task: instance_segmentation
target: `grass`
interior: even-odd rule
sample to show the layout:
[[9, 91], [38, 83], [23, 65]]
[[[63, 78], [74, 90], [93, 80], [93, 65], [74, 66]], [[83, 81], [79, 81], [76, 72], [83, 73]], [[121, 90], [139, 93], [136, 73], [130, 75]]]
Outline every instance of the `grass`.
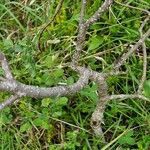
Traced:
[[[113, 150], [117, 149], [124, 150], [132, 149], [147, 150], [150, 148], [150, 114], [149, 103], [140, 100], [112, 101], [108, 104], [104, 116], [105, 124], [103, 128], [107, 143], [103, 144], [101, 140], [93, 135], [90, 126], [90, 118], [92, 113], [95, 108], [98, 97], [96, 93], [97, 87], [96, 83], [91, 83], [77, 94], [67, 97], [39, 99], [24, 98], [17, 104], [6, 108], [0, 112], [0, 150], [18, 150], [47, 149], [51, 150], [55, 149], [76, 150], [74, 149], [92, 150], [105, 149]], [[44, 51], [39, 52], [37, 48], [38, 39], [38, 35], [44, 24], [48, 22], [52, 16], [59, 1], [25, 1], [18, 1], [2, 0], [0, 6], [0, 49], [6, 54], [15, 78], [24, 83], [29, 84], [43, 86], [50, 86], [74, 83], [78, 78], [77, 74], [67, 67], [71, 59], [74, 49], [74, 45], [73, 41], [76, 38], [80, 5], [79, 1], [74, 1], [66, 0], [63, 5], [61, 13], [56, 18], [55, 22], [48, 27], [42, 38], [42, 42], [46, 47]], [[138, 30], [142, 21], [146, 15], [139, 10], [131, 9], [115, 4], [109, 11], [103, 15], [100, 21], [91, 26], [87, 34], [85, 50], [79, 64], [88, 66], [97, 71], [109, 71], [111, 65], [116, 59], [127, 48], [139, 38]], [[109, 89], [109, 93], [133, 93], [137, 89], [142, 72], [142, 56], [140, 57], [135, 53], [127, 63], [123, 67], [129, 71], [125, 75], [109, 77], [108, 81]], [[148, 0], [136, 1], [131, 0], [127, 3], [141, 9], [149, 9], [150, 5]], [[86, 19], [97, 9], [99, 1], [97, 0], [93, 2], [88, 0]], [[98, 53], [108, 49], [112, 49], [110, 52], [98, 57], [93, 57]], [[3, 101], [8, 95], [8, 93], [0, 93], [0, 101]], [[148, 67], [147, 78], [149, 79], [150, 69]], [[150, 40], [147, 40], [147, 45], [150, 46]], [[94, 43], [97, 39], [99, 43]], [[54, 44], [57, 39], [58, 43]], [[148, 62], [150, 61], [148, 55]]]

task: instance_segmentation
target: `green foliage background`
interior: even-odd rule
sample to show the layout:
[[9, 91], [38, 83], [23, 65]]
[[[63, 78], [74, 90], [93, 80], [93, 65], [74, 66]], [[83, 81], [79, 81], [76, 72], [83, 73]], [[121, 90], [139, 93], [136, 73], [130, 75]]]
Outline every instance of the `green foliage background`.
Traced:
[[[21, 150], [39, 150], [54, 149], [77, 150], [81, 149], [86, 150], [92, 150], [107, 149], [111, 150], [119, 149], [124, 150], [131, 149], [148, 150], [150, 147], [150, 108], [148, 102], [133, 100], [128, 100], [119, 102], [114, 100], [109, 103], [104, 114], [105, 120], [105, 125], [103, 125], [104, 134], [108, 143], [103, 144], [100, 138], [95, 137], [91, 130], [90, 123], [90, 118], [98, 100], [97, 93], [97, 85], [92, 82], [78, 93], [74, 95], [65, 97], [40, 99], [24, 98], [17, 104], [6, 108], [0, 112], [0, 150]], [[0, 5], [0, 49], [6, 54], [14, 76], [18, 80], [23, 83], [41, 86], [48, 86], [72, 84], [78, 79], [77, 73], [73, 72], [68, 66], [74, 51], [74, 42], [76, 38], [81, 3], [80, 0], [65, 0], [61, 11], [52, 24], [47, 28], [42, 37], [42, 43], [45, 48], [41, 53], [37, 48], [39, 33], [43, 27], [52, 17], [59, 2], [59, 0], [48, 1], [44, 0], [29, 0], [25, 1], [17, 0], [13, 1], [9, 0], [1, 0]], [[127, 8], [116, 3], [100, 18], [98, 22], [91, 26], [87, 33], [85, 49], [80, 60], [80, 65], [85, 65], [97, 71], [109, 71], [113, 62], [117, 61], [117, 57], [123, 53], [127, 49], [129, 49], [130, 45], [135, 43], [139, 36], [138, 30], [142, 21], [146, 16], [146, 14], [136, 9]], [[142, 51], [140, 48], [122, 68], [129, 71], [124, 75], [111, 77], [108, 79], [109, 93], [114, 93], [118, 94], [123, 93], [129, 94], [134, 93], [137, 89], [142, 72]], [[150, 5], [149, 0], [116, 0], [121, 3], [126, 3], [137, 8], [150, 9]], [[89, 18], [103, 1], [101, 0], [87, 0], [87, 6], [85, 18]], [[0, 93], [0, 102], [9, 96], [9, 93]], [[99, 56], [98, 53], [110, 49], [109, 53]], [[147, 47], [150, 47], [150, 38], [146, 41]], [[148, 79], [150, 78], [150, 67], [148, 64]], [[148, 50], [148, 63], [150, 62], [150, 54]], [[148, 24], [145, 29], [150, 28]], [[1, 69], [0, 74], [4, 74]]]

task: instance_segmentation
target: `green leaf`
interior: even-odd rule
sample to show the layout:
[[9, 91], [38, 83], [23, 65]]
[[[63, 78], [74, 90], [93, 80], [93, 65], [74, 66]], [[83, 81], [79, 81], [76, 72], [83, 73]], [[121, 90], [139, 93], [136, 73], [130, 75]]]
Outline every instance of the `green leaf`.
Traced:
[[64, 106], [67, 105], [68, 99], [67, 97], [60, 97], [56, 102], [55, 104], [60, 106]]
[[0, 76], [4, 75], [4, 71], [1, 67], [0, 70]]
[[69, 78], [68, 76], [67, 83], [68, 85], [72, 85], [74, 83], [74, 79], [71, 75]]
[[36, 118], [36, 120], [35, 118], [33, 122], [35, 126], [42, 126], [43, 122], [44, 121], [40, 118]]
[[24, 124], [20, 126], [20, 132], [25, 132], [31, 129], [32, 127], [30, 123], [28, 122], [26, 123], [24, 123]]
[[49, 128], [48, 121], [45, 119], [38, 117], [40, 118], [37, 118], [33, 121], [34, 125], [38, 127], [38, 126], [44, 128], [44, 129], [48, 129]]
[[3, 114], [3, 112], [0, 116], [0, 127], [2, 127], [4, 125], [11, 123], [12, 119], [12, 115], [7, 114]]
[[56, 55], [48, 56], [46, 57], [43, 62], [45, 65], [45, 66], [50, 67], [51, 67], [55, 66], [56, 62], [57, 58], [58, 60], [59, 53], [54, 54]]
[[45, 107], [49, 107], [47, 106], [51, 103], [51, 99], [50, 98], [46, 98], [42, 100], [42, 106]]
[[98, 96], [96, 90], [97, 92], [97, 88], [98, 88], [96, 84], [94, 85], [91, 86], [93, 87], [88, 86], [83, 89], [80, 91], [81, 95], [86, 96], [93, 100], [93, 101], [97, 101], [98, 100]]
[[123, 145], [124, 144], [132, 145], [136, 144], [135, 139], [131, 137], [123, 136], [125, 137], [120, 138], [118, 141], [118, 143]]
[[54, 84], [55, 82], [53, 75], [46, 73], [44, 73], [42, 77], [42, 81], [39, 77], [39, 79], [37, 79], [40, 83], [40, 81], [46, 85], [50, 86]]
[[57, 70], [53, 72], [53, 74], [55, 78], [59, 78], [59, 77], [63, 76], [64, 72], [64, 70], [62, 69], [57, 69]]
[[99, 47], [103, 42], [103, 38], [101, 37], [95, 36], [97, 37], [92, 37], [90, 40], [89, 46], [88, 50], [93, 50]]
[[122, 144], [128, 145], [126, 144], [131, 145], [132, 145], [136, 144], [135, 139], [131, 136], [133, 136], [133, 131], [131, 130], [132, 131], [128, 131], [128, 133], [124, 136], [121, 137], [118, 141], [119, 144], [124, 145]]
[[8, 49], [13, 47], [13, 43], [11, 39], [4, 39], [4, 41], [3, 41], [5, 49], [7, 49], [8, 51]]
[[62, 116], [62, 111], [57, 111], [53, 113], [52, 116], [55, 118]]
[[144, 95], [148, 97], [149, 99], [150, 97], [150, 80], [146, 80], [148, 81], [145, 81], [144, 86]]

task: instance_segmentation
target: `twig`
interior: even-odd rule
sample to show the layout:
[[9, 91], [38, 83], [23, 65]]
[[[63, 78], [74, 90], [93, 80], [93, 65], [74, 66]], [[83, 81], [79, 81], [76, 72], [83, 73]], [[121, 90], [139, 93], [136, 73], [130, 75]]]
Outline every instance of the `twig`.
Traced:
[[111, 95], [106, 97], [107, 101], [111, 100], [120, 99], [118, 100], [132, 99], [139, 99], [150, 102], [150, 99], [149, 99], [146, 97], [142, 95], [136, 94], [129, 94], [131, 95], [125, 94], [121, 94], [117, 95]]
[[84, 14], [86, 2], [86, 0], [82, 0], [82, 4], [80, 12], [80, 18], [78, 30], [79, 30], [78, 32], [76, 44], [75, 47], [76, 45], [76, 50], [75, 50], [71, 64], [71, 65], [73, 68], [78, 65], [78, 61], [79, 61], [78, 59], [80, 58], [80, 54], [83, 48], [85, 41], [86, 30], [87, 30], [84, 24], [84, 19], [83, 21], [84, 17]]
[[13, 80], [13, 76], [12, 75], [8, 64], [4, 54], [0, 52], [0, 60], [2, 68], [4, 71], [6, 79], [11, 80]]
[[104, 125], [103, 117], [104, 111], [105, 113], [105, 108], [108, 102], [108, 101], [113, 100], [120, 99], [118, 100], [133, 99], [139, 99], [150, 102], [150, 99], [149, 99], [146, 97], [142, 95], [134, 94], [129, 95], [125, 94], [115, 95], [111, 95], [109, 96], [107, 92], [107, 85], [104, 80], [102, 81], [101, 82], [102, 89], [100, 89], [100, 98], [101, 96], [100, 100], [99, 100], [95, 110], [92, 115], [91, 120], [91, 126], [95, 134], [96, 135], [102, 138], [102, 139], [105, 144], [105, 139], [103, 133], [101, 125], [103, 123]]
[[89, 131], [79, 126], [77, 126], [75, 125], [64, 121], [56, 118], [50, 117], [50, 118], [54, 120], [65, 124], [72, 127], [76, 128], [80, 130], [82, 130], [90, 134], [91, 134]]
[[13, 95], [11, 96], [6, 100], [4, 102], [0, 103], [0, 110], [4, 109], [6, 106], [10, 105], [14, 102], [19, 98], [21, 98], [17, 95]]
[[107, 50], [101, 51], [97, 53], [87, 56], [83, 58], [80, 59], [83, 60], [95, 57], [96, 56], [101, 56], [111, 52], [113, 50], [118, 47], [121, 47], [119, 46], [121, 45], [117, 46], [113, 48]]
[[86, 21], [85, 26], [88, 27], [92, 24], [96, 22], [99, 18], [109, 7], [113, 2], [115, 0], [105, 0], [103, 4], [102, 4], [100, 8], [99, 6], [99, 9], [95, 12], [93, 16], [92, 16]]
[[143, 87], [143, 86], [146, 79], [147, 65], [147, 57], [146, 46], [145, 41], [142, 45], [143, 55], [143, 72], [140, 82], [138, 90], [139, 95], [142, 91]]
[[86, 0], [82, 0], [82, 3], [80, 15], [79, 27], [81, 27], [81, 26], [84, 22], [84, 16], [85, 12]]
[[143, 29], [147, 22], [149, 21], [150, 17], [150, 11], [149, 14], [142, 23], [139, 30], [141, 37], [143, 34]]
[[[104, 2], [98, 9], [93, 16], [89, 18], [86, 22], [81, 24], [80, 22], [79, 24], [79, 29], [77, 37], [76, 45], [76, 49], [74, 53], [71, 65], [72, 66], [74, 67], [78, 65], [78, 62], [80, 58], [80, 54], [83, 49], [83, 48], [85, 41], [86, 32], [90, 25], [96, 22], [101, 15], [106, 11], [113, 2], [113, 0], [105, 0]], [[80, 16], [83, 16], [83, 14], [85, 7], [85, 0], [83, 0], [82, 3], [81, 11], [80, 12]], [[81, 22], [84, 22], [82, 21], [83, 19], [82, 17], [80, 21]]]
[[113, 1], [116, 3], [122, 6], [123, 6], [134, 9], [135, 11], [135, 9], [138, 10], [139, 10], [146, 13], [150, 16], [150, 12], [147, 10], [140, 8], [136, 7], [126, 4], [121, 3], [117, 1]]
[[[147, 58], [146, 45], [144, 41], [142, 45], [143, 57], [143, 72], [139, 86], [138, 91], [139, 94], [142, 92], [143, 86], [146, 79], [147, 64]], [[139, 30], [141, 37], [143, 36], [143, 29], [145, 25], [150, 18], [150, 14], [147, 18], [146, 16], [146, 19], [143, 21]]]
[[139, 40], [128, 52], [123, 55], [122, 56], [116, 65], [115, 63], [113, 68], [115, 72], [117, 70], [118, 72], [119, 69], [124, 63], [131, 55], [139, 46], [143, 44], [144, 41], [145, 43], [145, 41], [150, 35], [150, 28], [146, 31], [145, 35], [144, 33], [143, 35]]

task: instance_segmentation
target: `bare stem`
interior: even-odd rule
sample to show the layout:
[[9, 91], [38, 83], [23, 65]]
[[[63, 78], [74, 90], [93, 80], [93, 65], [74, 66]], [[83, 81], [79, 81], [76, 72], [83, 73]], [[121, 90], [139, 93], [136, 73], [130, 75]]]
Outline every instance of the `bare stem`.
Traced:
[[91, 120], [91, 126], [95, 134], [96, 135], [102, 138], [102, 139], [105, 144], [105, 139], [103, 133], [101, 125], [102, 123], [104, 124], [103, 116], [104, 114], [105, 108], [107, 104], [107, 99], [105, 97], [108, 95], [107, 90], [107, 84], [105, 78], [97, 78], [97, 80], [96, 81], [99, 86], [98, 93], [100, 98], [99, 99], [97, 103], [97, 105], [92, 115]]
[[117, 1], [114, 2], [122, 6], [130, 8], [136, 10], [134, 9], [147, 13], [150, 17], [150, 12], [147, 10], [137, 7], [136, 7], [126, 4], [121, 3]]
[[113, 2], [115, 0], [105, 0], [101, 7], [99, 7], [99, 9], [95, 12], [93, 16], [92, 16], [86, 21], [85, 26], [88, 27], [97, 21], [101, 15], [105, 12], [106, 12], [106, 11]]
[[99, 18], [109, 7], [113, 2], [113, 0], [105, 0], [105, 2], [101, 5], [103, 6], [100, 6], [93, 16], [92, 16], [84, 23], [83, 24], [83, 20], [85, 5], [86, 1], [84, 0], [82, 1], [82, 5], [80, 13], [81, 19], [80, 17], [79, 27], [79, 31], [77, 37], [76, 45], [76, 49], [74, 53], [71, 65], [75, 67], [76, 65], [77, 67], [80, 57], [80, 55], [83, 49], [85, 42], [85, 40], [86, 32], [90, 25], [96, 22]]
[[17, 95], [13, 95], [11, 96], [6, 100], [4, 102], [0, 103], [0, 110], [1, 110], [7, 106], [10, 105], [18, 99], [20, 97]]
[[[147, 65], [147, 58], [146, 45], [144, 41], [142, 45], [143, 55], [143, 72], [139, 86], [138, 91], [139, 94], [142, 92], [143, 86], [146, 79]], [[150, 18], [150, 14], [147, 18], [146, 16], [146, 19], [143, 21], [139, 30], [141, 37], [143, 36], [143, 29], [147, 22]]]
[[82, 72], [82, 74], [80, 74], [80, 77], [78, 81], [72, 85], [65, 86], [61, 86], [51, 87], [50, 88], [34, 86], [30, 85], [26, 85], [16, 81], [8, 81], [10, 80], [5, 81], [1, 81], [0, 84], [0, 91], [7, 91], [15, 94], [17, 91], [17, 93], [21, 93], [27, 96], [33, 97], [36, 98], [41, 98], [48, 97], [59, 96], [72, 94], [78, 92], [76, 91], [80, 91], [84, 86], [88, 84], [88, 82], [90, 75], [91, 75], [89, 70], [88, 69], [84, 69], [80, 72]]
[[5, 73], [5, 75], [6, 79], [11, 80], [13, 80], [13, 76], [12, 75], [8, 64], [5, 56], [1, 51], [0, 54], [0, 59], [1, 65]]
[[82, 0], [82, 3], [80, 15], [79, 27], [81, 27], [81, 26], [84, 22], [84, 17], [86, 4], [86, 0]]
[[129, 94], [131, 95], [125, 94], [121, 94], [117, 95], [111, 95], [106, 97], [107, 101], [111, 100], [120, 99], [118, 100], [132, 99], [139, 99], [150, 102], [150, 99], [149, 99], [146, 97], [142, 95], [136, 94]]

